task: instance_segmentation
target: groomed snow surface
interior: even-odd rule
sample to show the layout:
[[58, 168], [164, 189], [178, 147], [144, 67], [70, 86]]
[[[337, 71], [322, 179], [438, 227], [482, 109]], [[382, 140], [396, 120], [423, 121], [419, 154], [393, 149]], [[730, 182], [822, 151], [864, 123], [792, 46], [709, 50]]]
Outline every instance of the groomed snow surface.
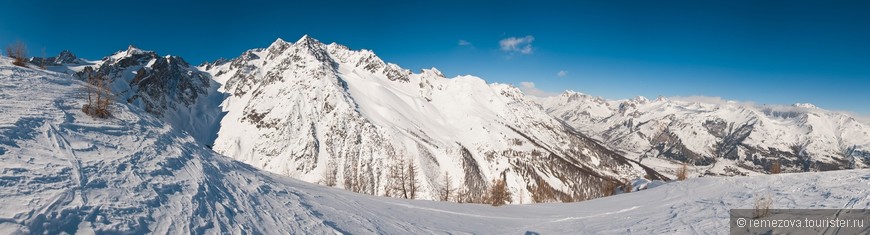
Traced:
[[870, 204], [870, 170], [863, 170], [725, 178], [709, 177], [665, 184], [651, 189], [576, 203], [494, 206], [406, 200], [365, 195], [329, 188], [263, 172], [247, 165], [216, 154], [198, 143], [186, 134], [132, 106], [116, 103], [112, 108], [114, 117], [104, 120], [91, 118], [80, 111], [84, 98], [84, 83], [62, 74], [12, 66], [7, 57], [0, 60], [0, 213], [0, 234], [36, 233], [81, 233], [120, 232], [170, 234], [182, 233], [281, 234], [439, 234], [443, 233], [466, 234], [627, 234], [728, 233], [728, 210], [734, 208], [751, 208], [755, 195], [773, 195], [775, 208], [867, 208]]

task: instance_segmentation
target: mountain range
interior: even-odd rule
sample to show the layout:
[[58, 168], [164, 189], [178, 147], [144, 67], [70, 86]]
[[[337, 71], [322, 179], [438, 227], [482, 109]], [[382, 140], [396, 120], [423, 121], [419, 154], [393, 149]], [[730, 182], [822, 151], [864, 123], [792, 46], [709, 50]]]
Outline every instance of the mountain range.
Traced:
[[[774, 204], [786, 208], [859, 208], [867, 205], [868, 192], [860, 187], [867, 179], [867, 170], [765, 176], [778, 164], [784, 173], [864, 168], [870, 163], [870, 127], [849, 114], [824, 110], [809, 104], [766, 106], [729, 101], [668, 98], [609, 100], [571, 91], [552, 97], [531, 97], [509, 84], [488, 83], [474, 76], [446, 77], [434, 67], [415, 73], [379, 59], [371, 50], [357, 50], [305, 36], [293, 43], [278, 39], [269, 46], [246, 51], [236, 58], [192, 65], [179, 56], [165, 56], [131, 46], [99, 60], [80, 59], [67, 50], [51, 58], [30, 58], [30, 68], [15, 66], [9, 58], [0, 59], [0, 141], [0, 234], [116, 233], [320, 233], [361, 234], [394, 233], [551, 233], [697, 232], [727, 228], [727, 209], [747, 207], [746, 201], [766, 191], [775, 193]], [[104, 78], [114, 98], [109, 119], [95, 118], [81, 112], [92, 86], [86, 81], [94, 76]], [[619, 194], [607, 198], [572, 204], [548, 204], [495, 207], [481, 205], [405, 200], [377, 196], [492, 204], [492, 191], [503, 184], [508, 194], [502, 203], [523, 204], [536, 202], [579, 201]], [[692, 171], [690, 177], [756, 175], [749, 177], [711, 177], [683, 182], [667, 182], [684, 163]], [[802, 194], [794, 194], [794, 187], [802, 188]]]
[[811, 104], [800, 103], [789, 106], [775, 105], [761, 105], [712, 99], [702, 100], [660, 98], [651, 100], [641, 97], [625, 100], [609, 100], [576, 92], [569, 91], [560, 95], [537, 99], [550, 114], [568, 123], [574, 128], [595, 138], [610, 148], [631, 159], [637, 160], [664, 172], [673, 171], [680, 163], [689, 163], [698, 175], [744, 175], [770, 172], [772, 166], [779, 165], [784, 172], [799, 172], [865, 168], [870, 164], [870, 126], [847, 114], [820, 109]]
[[846, 114], [822, 110], [806, 104], [791, 107], [750, 105], [733, 102], [697, 102], [660, 98], [652, 101], [642, 97], [626, 100], [608, 100], [571, 91], [554, 97], [529, 97], [510, 84], [488, 83], [474, 76], [446, 77], [434, 67], [416, 73], [380, 59], [370, 50], [354, 50], [336, 43], [326, 44], [306, 35], [293, 43], [278, 39], [266, 47], [244, 51], [239, 57], [192, 66], [177, 56], [161, 56], [132, 46], [95, 62], [79, 59], [67, 51], [54, 59], [49, 69], [82, 78], [89, 72], [107, 76], [117, 100], [140, 108], [221, 154], [264, 170], [315, 183], [373, 195], [409, 197], [395, 193], [406, 185], [395, 178], [414, 168], [415, 198], [439, 200], [439, 192], [451, 189], [459, 195], [452, 200], [480, 202], [496, 180], [505, 181], [513, 203], [584, 200], [609, 195], [621, 184], [639, 178], [666, 180], [683, 163], [690, 165], [694, 176], [713, 175], [740, 175], [769, 173], [774, 164], [781, 165], [786, 172], [817, 171], [866, 167], [870, 153], [869, 126]]

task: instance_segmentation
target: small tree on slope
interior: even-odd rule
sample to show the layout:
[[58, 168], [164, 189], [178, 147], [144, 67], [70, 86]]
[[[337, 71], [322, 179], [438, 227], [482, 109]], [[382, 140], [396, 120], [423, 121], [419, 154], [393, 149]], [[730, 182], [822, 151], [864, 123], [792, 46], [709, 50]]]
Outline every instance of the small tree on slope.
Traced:
[[82, 110], [84, 113], [97, 118], [107, 118], [111, 116], [109, 109], [109, 107], [113, 98], [107, 87], [107, 82], [105, 76], [93, 71], [92, 69], [86, 69], [87, 83], [88, 83], [87, 90], [87, 104], [83, 105]]
[[6, 48], [6, 52], [7, 56], [14, 59], [13, 64], [17, 66], [26, 67], [26, 45], [20, 41], [9, 45]]

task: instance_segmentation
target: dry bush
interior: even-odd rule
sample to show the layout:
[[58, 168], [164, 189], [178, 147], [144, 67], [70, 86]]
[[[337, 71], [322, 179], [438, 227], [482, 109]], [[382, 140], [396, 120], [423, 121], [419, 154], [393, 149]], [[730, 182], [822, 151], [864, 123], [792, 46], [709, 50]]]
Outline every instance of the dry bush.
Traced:
[[781, 164], [779, 160], [775, 161], [773, 161], [770, 166], [770, 171], [769, 169], [770, 174], [778, 174], [782, 172], [782, 169]]
[[89, 85], [87, 87], [88, 103], [82, 106], [82, 111], [85, 113], [93, 117], [102, 118], [107, 118], [111, 116], [109, 109], [109, 107], [113, 98], [111, 93], [107, 87], [108, 85], [105, 76], [95, 72], [89, 72], [87, 75], [87, 81]]
[[686, 179], [687, 179], [688, 173], [688, 168], [687, 164], [683, 163], [680, 168], [678, 168], [675, 174], [676, 174], [677, 180], [682, 181]]
[[489, 203], [494, 206], [500, 206], [510, 202], [512, 203], [511, 194], [506, 185], [505, 179], [496, 179], [492, 181], [492, 185], [489, 191], [489, 195], [487, 197]]
[[603, 196], [610, 196], [615, 194], [617, 189], [618, 189], [618, 184], [613, 181], [604, 179], [602, 183], [603, 183], [603, 187], [601, 188], [601, 192]]
[[565, 193], [560, 195], [560, 201], [564, 203], [569, 203], [577, 201], [579, 201], [578, 199], [573, 196], [569, 194]]
[[754, 218], [760, 218], [768, 216], [770, 214], [770, 210], [772, 206], [772, 202], [773, 202], [771, 197], [768, 193], [768, 195], [764, 195], [758, 196], [755, 197], [755, 201], [753, 215]]
[[6, 48], [6, 52], [7, 56], [14, 59], [13, 64], [22, 67], [26, 67], [26, 45], [22, 42], [19, 41], [9, 45]]
[[623, 192], [628, 193], [632, 192], [633, 190], [633, 186], [630, 180], [623, 180], [622, 186]]

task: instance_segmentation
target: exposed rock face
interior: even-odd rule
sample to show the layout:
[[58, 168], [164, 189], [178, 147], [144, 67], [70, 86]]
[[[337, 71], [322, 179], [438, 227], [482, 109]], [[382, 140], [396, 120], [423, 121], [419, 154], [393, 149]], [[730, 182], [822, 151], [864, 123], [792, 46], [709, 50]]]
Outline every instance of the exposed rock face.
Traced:
[[33, 57], [29, 59], [29, 62], [36, 65], [55, 66], [67, 65], [78, 64], [84, 63], [84, 61], [79, 59], [71, 52], [67, 50], [62, 50], [58, 56], [52, 57], [43, 58], [39, 57]]
[[612, 148], [624, 152], [627, 157], [645, 162], [660, 159], [672, 161], [663, 165], [673, 165], [683, 162], [698, 166], [702, 173], [720, 175], [741, 175], [755, 172], [766, 173], [774, 163], [781, 163], [783, 170], [792, 172], [833, 170], [866, 167], [870, 164], [870, 126], [844, 114], [822, 110], [811, 104], [797, 104], [788, 107], [776, 106], [757, 106], [733, 102], [711, 103], [662, 99], [651, 101], [641, 97], [629, 100], [610, 101], [574, 92], [567, 92], [559, 96], [537, 99], [550, 114], [563, 120], [577, 129], [590, 134]]
[[214, 140], [218, 123], [222, 115], [218, 106], [225, 96], [217, 91], [218, 84], [212, 81], [210, 75], [187, 63], [183, 58], [175, 56], [160, 56], [152, 51], [145, 51], [130, 45], [127, 50], [118, 52], [94, 64], [92, 68], [86, 68], [76, 73], [79, 78], [84, 79], [90, 71], [106, 76], [109, 81], [110, 87], [119, 101], [130, 103], [141, 108], [150, 113], [159, 117], [172, 124], [177, 128], [187, 131], [203, 144], [211, 145]]
[[218, 152], [263, 169], [313, 182], [340, 187], [353, 191], [377, 195], [389, 195], [394, 183], [389, 170], [404, 163], [417, 166], [420, 191], [417, 198], [434, 199], [445, 175], [449, 174], [454, 184], [470, 198], [481, 198], [493, 179], [505, 179], [515, 202], [531, 202], [534, 193], [543, 194], [534, 201], [567, 201], [598, 197], [612, 193], [612, 185], [623, 179], [642, 177], [661, 178], [658, 173], [607, 149], [547, 114], [536, 104], [529, 100], [516, 88], [502, 84], [487, 84], [477, 77], [465, 76], [449, 79], [433, 68], [417, 74], [383, 61], [368, 50], [355, 51], [338, 44], [325, 44], [306, 36], [294, 43], [277, 40], [267, 48], [246, 51], [239, 57], [224, 63], [210, 63], [205, 66], [228, 96], [222, 106], [227, 115], [223, 118], [214, 149]]

